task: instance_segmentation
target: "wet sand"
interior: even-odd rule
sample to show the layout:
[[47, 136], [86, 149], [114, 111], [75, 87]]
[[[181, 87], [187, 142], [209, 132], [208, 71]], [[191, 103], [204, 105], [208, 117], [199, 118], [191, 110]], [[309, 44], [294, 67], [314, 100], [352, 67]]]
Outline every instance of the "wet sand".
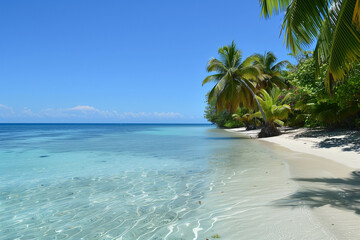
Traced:
[[[357, 148], [357, 132], [342, 131], [328, 132], [318, 129], [314, 130], [302, 129], [296, 130], [289, 130], [281, 136], [263, 139], [249, 140], [262, 142], [264, 146], [273, 149], [281, 158], [285, 159], [289, 166], [290, 178], [299, 186], [297, 191], [285, 197], [274, 201], [273, 204], [281, 208], [291, 208], [295, 209], [305, 207], [311, 211], [319, 220], [322, 226], [319, 231], [331, 232], [337, 239], [360, 239], [360, 228], [358, 227], [360, 223], [360, 171], [360, 155]], [[259, 130], [249, 131], [241, 128], [228, 130], [234, 132], [247, 136], [250, 138], [255, 138]]]

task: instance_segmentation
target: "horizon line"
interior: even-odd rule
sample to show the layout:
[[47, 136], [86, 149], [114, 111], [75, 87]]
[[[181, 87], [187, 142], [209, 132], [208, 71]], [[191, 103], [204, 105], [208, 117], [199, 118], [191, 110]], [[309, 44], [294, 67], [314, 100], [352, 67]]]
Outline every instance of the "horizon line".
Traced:
[[120, 123], [112, 122], [114, 123], [108, 122], [0, 122], [0, 126], [2, 124], [134, 124], [132, 125], [139, 124], [174, 124], [172, 125], [181, 124], [207, 124], [212, 125], [212, 124], [208, 122], [200, 123], [194, 123], [188, 122], [180, 123], [165, 123], [157, 122], [151, 123], [147, 122], [131, 123], [133, 122], [125, 123]]

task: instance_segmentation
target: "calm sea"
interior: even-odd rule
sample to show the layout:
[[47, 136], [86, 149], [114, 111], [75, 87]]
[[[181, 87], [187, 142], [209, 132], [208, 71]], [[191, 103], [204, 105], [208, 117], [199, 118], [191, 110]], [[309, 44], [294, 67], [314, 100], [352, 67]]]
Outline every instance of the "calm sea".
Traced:
[[298, 210], [273, 206], [272, 202], [294, 192], [296, 188], [295, 183], [289, 180], [286, 165], [270, 148], [262, 145], [258, 142], [216, 129], [209, 125], [158, 125], [104, 124], [0, 124], [0, 239], [166, 239], [211, 239], [217, 237], [224, 239], [297, 239], [297, 236], [305, 237], [307, 233], [312, 237], [318, 229], [318, 225], [305, 209]]

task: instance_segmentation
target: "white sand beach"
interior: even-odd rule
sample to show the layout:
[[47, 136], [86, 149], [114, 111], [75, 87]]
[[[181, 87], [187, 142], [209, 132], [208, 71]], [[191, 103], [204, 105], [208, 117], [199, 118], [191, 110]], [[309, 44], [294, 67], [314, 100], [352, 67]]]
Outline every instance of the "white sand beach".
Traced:
[[[320, 219], [324, 229], [333, 233], [337, 239], [360, 239], [360, 195], [360, 157], [359, 133], [355, 131], [328, 131], [320, 129], [283, 129], [283, 134], [276, 137], [260, 139], [255, 139], [273, 149], [285, 159], [289, 165], [291, 179], [300, 186], [298, 190], [284, 199], [279, 199], [278, 205], [295, 208], [306, 206]], [[247, 131], [243, 128], [226, 130], [238, 133], [253, 139], [257, 137], [259, 130]]]
[[[278, 144], [293, 151], [309, 154], [329, 159], [351, 168], [360, 169], [360, 132], [354, 131], [328, 131], [321, 129], [308, 129], [303, 128], [299, 129], [282, 129], [283, 134], [279, 136], [268, 138], [261, 138], [259, 140]], [[228, 131], [240, 133], [250, 137], [251, 138], [256, 138], [260, 130], [254, 130], [246, 131], [245, 128], [236, 128], [228, 130]]]

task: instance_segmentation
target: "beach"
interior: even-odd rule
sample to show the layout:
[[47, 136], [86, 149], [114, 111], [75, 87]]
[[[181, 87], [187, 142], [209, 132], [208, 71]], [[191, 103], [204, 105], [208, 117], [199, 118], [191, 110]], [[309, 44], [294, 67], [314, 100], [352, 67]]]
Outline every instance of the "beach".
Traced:
[[283, 129], [283, 134], [275, 137], [257, 139], [257, 133], [261, 130], [255, 130], [247, 131], [243, 128], [226, 130], [246, 136], [252, 141], [258, 141], [277, 152], [289, 165], [290, 179], [300, 186], [297, 191], [290, 195], [275, 202], [281, 206], [290, 207], [295, 209], [299, 207], [305, 207], [311, 210], [321, 223], [323, 227], [332, 233], [336, 239], [360, 239], [360, 231], [358, 227], [360, 222], [360, 175], [358, 170], [360, 169], [360, 161], [359, 146], [357, 142], [359, 134], [355, 131], [328, 131], [321, 129]]

